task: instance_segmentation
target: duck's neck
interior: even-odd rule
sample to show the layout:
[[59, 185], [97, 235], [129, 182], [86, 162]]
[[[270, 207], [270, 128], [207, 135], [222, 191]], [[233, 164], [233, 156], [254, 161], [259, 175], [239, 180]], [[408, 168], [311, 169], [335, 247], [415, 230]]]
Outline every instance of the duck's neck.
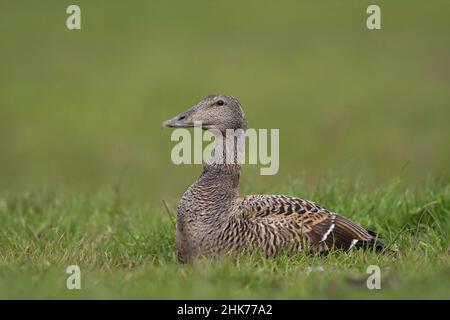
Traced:
[[227, 134], [220, 132], [214, 132], [215, 138], [215, 146], [212, 157], [205, 163], [202, 174], [199, 180], [201, 180], [203, 185], [207, 185], [213, 191], [217, 193], [227, 193], [231, 195], [237, 195], [238, 188], [241, 169], [241, 164], [243, 160], [244, 152], [244, 130], [239, 130], [234, 132], [234, 135]]

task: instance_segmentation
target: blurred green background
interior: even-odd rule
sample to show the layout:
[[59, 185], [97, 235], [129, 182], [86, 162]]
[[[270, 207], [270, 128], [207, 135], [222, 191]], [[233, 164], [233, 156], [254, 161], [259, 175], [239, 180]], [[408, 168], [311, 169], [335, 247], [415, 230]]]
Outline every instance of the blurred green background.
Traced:
[[[382, 30], [371, 31], [366, 28], [366, 8], [372, 1], [151, 1], [1, 1], [0, 9], [0, 192], [11, 192], [43, 188], [88, 191], [108, 190], [118, 184], [132, 196], [142, 196], [159, 203], [163, 199], [177, 199], [200, 172], [200, 166], [175, 166], [170, 159], [170, 131], [159, 128], [162, 121], [182, 111], [210, 93], [229, 93], [241, 99], [251, 128], [280, 128], [280, 171], [278, 175], [261, 177], [257, 168], [246, 165], [243, 182], [263, 192], [289, 179], [305, 179], [312, 183], [330, 172], [352, 178], [361, 175], [376, 181], [402, 176], [413, 181], [419, 181], [430, 174], [447, 174], [450, 162], [450, 34], [450, 1], [376, 1], [382, 11]], [[81, 31], [66, 30], [66, 7], [73, 2], [81, 7]]]

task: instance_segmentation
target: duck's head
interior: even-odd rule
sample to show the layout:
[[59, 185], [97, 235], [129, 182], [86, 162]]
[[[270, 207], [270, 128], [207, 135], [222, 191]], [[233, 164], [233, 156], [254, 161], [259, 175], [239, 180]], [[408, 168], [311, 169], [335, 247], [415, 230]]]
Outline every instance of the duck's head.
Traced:
[[247, 122], [241, 106], [238, 100], [232, 96], [219, 94], [220, 95], [212, 95], [208, 96], [184, 112], [162, 123], [162, 127], [183, 128], [192, 127], [200, 122], [203, 129], [210, 129], [217, 130], [223, 133], [228, 129], [247, 129]]

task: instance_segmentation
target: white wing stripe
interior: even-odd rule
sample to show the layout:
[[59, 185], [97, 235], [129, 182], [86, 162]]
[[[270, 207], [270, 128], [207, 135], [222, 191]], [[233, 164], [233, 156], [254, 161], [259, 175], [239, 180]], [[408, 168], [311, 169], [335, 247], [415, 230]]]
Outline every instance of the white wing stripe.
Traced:
[[331, 233], [335, 226], [335, 215], [333, 215], [332, 222], [331, 226], [330, 227], [327, 231], [323, 236], [321, 240], [319, 241], [321, 242], [325, 241], [330, 233]]

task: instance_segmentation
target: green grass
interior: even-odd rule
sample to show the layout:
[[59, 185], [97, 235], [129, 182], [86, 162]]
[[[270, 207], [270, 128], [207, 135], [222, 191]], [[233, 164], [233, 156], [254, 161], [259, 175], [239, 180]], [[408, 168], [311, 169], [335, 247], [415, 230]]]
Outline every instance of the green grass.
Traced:
[[[427, 297], [449, 298], [449, 259], [450, 87], [450, 1], [377, 0], [382, 12], [382, 30], [368, 31], [366, 25], [368, 0], [285, 0], [281, 1], [137, 0], [124, 2], [77, 0], [82, 12], [82, 31], [68, 31], [65, 26], [67, 2], [58, 0], [30, 1], [1, 1], [0, 12], [0, 297], [31, 298], [214, 298], [218, 297], [275, 298], [355, 298]], [[165, 199], [173, 212], [182, 193], [198, 174], [199, 166], [175, 166], [170, 160], [170, 130], [162, 130], [159, 125], [211, 93], [230, 93], [241, 100], [251, 128], [280, 128], [280, 172], [274, 176], [260, 176], [256, 166], [246, 166], [240, 185], [245, 193], [277, 193], [303, 196], [344, 214], [381, 233], [401, 252], [396, 258], [372, 253], [333, 254], [326, 259], [315, 257], [276, 258], [244, 257], [238, 261], [201, 261], [192, 265], [179, 265], [174, 259], [174, 226], [161, 202]], [[381, 291], [370, 291], [353, 279], [364, 275], [368, 264], [380, 264], [383, 280]], [[82, 291], [65, 290], [66, 268], [69, 264], [79, 264], [82, 271]], [[308, 266], [323, 266], [324, 272], [307, 274]], [[440, 175], [440, 180], [424, 182], [429, 176]]]
[[[336, 180], [321, 184], [316, 188], [309, 188], [299, 183], [290, 183], [287, 187], [275, 191], [305, 196], [336, 210], [383, 234], [387, 245], [398, 253], [394, 255], [361, 250], [348, 253], [334, 252], [326, 257], [302, 255], [292, 257], [282, 254], [273, 259], [266, 259], [257, 255], [245, 256], [233, 261], [226, 258], [215, 260], [201, 259], [189, 265], [178, 264], [175, 257], [173, 213], [167, 213], [163, 205], [155, 206], [122, 197], [118, 198], [117, 193], [103, 196], [73, 195], [44, 192], [4, 196], [0, 198], [0, 298], [189, 298], [275, 298], [301, 299], [308, 298], [360, 298], [364, 299], [399, 298], [450, 298], [450, 237], [450, 186], [439, 180], [431, 180], [416, 188], [407, 188], [400, 180], [375, 189], [362, 182], [348, 183]], [[72, 263], [81, 266], [82, 290], [69, 290], [65, 287], [67, 276], [65, 270]], [[365, 285], [366, 270], [369, 265], [378, 265], [381, 269], [382, 290], [368, 290]], [[316, 271], [318, 267], [323, 267], [323, 272]]]

